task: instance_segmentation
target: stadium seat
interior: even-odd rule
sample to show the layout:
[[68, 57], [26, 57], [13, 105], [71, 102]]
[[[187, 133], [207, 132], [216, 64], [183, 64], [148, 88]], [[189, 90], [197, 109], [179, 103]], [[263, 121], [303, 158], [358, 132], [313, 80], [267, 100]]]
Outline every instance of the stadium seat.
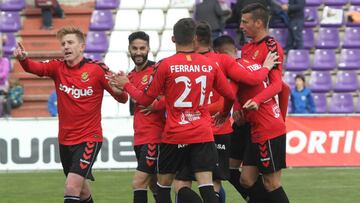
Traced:
[[321, 49], [334, 49], [338, 48], [340, 43], [339, 36], [339, 30], [336, 28], [321, 27], [318, 32], [318, 34], [316, 42], [316, 48]]
[[111, 30], [114, 26], [114, 24], [112, 12], [111, 10], [94, 10], [91, 17], [90, 26], [90, 30], [101, 31]]
[[164, 30], [161, 37], [160, 51], [175, 51], [175, 43], [172, 42], [173, 31], [171, 30]]
[[353, 97], [351, 93], [334, 93], [330, 101], [330, 107], [329, 112], [332, 113], [353, 113], [354, 111], [354, 106]]
[[2, 0], [0, 3], [0, 10], [3, 11], [20, 11], [25, 8], [25, 0]]
[[110, 36], [109, 48], [108, 51], [111, 52], [127, 52], [129, 43], [128, 42], [128, 36], [132, 33], [129, 31], [113, 31]]
[[336, 58], [336, 54], [334, 49], [318, 49], [316, 50], [315, 50], [313, 66], [312, 67], [313, 70], [331, 70], [335, 69], [337, 65]]
[[18, 12], [9, 12], [1, 11], [0, 14], [0, 32], [16, 32], [21, 29], [21, 27], [20, 16]]
[[[348, 18], [347, 20], [346, 25], [346, 27], [359, 27], [360, 25], [360, 23], [359, 22], [355, 22], [354, 24], [354, 22], [350, 22]], [[360, 12], [360, 5], [356, 5], [352, 5], [351, 7], [350, 5], [349, 12], [353, 11]], [[360, 0], [358, 0], [359, 2], [359, 4], [360, 4]]]
[[112, 71], [117, 73], [117, 72], [121, 71], [126, 72], [129, 68], [129, 60], [128, 56], [126, 52], [108, 52], [105, 56], [104, 62]]
[[14, 34], [15, 33], [6, 33], [6, 39], [5, 43], [3, 47], [3, 50], [4, 56], [11, 56], [16, 47], [16, 38]]
[[106, 33], [102, 31], [90, 31], [87, 33], [86, 40], [86, 45], [85, 52], [88, 52], [93, 53], [91, 52], [103, 53], [108, 50], [109, 44], [108, 39]]
[[315, 105], [316, 113], [327, 113], [327, 101], [326, 94], [322, 93], [314, 93], [312, 94]]
[[163, 10], [159, 9], [144, 9], [141, 14], [140, 21], [140, 30], [157, 30], [161, 31], [164, 27], [165, 17]]
[[305, 3], [306, 1], [306, 6], [320, 6], [322, 4], [322, 0], [306, 0]]
[[339, 92], [350, 92], [357, 91], [359, 87], [358, 84], [358, 77], [356, 72], [354, 71], [338, 71], [336, 75], [335, 85], [333, 89], [334, 91]]
[[310, 66], [309, 50], [289, 50], [287, 58], [285, 65], [287, 71], [302, 71], [307, 70]]
[[87, 58], [94, 60], [101, 61], [103, 60], [102, 54], [98, 53], [84, 53], [84, 57]]
[[156, 56], [156, 60], [157, 62], [167, 57], [174, 55], [176, 52], [174, 51], [159, 51]]
[[158, 9], [167, 10], [169, 6], [170, 2], [170, 0], [145, 0], [145, 4], [144, 8], [147, 9], [151, 8], [152, 9]]
[[344, 70], [349, 70], [360, 69], [360, 49], [342, 49], [340, 54], [340, 58], [338, 66], [339, 69]]
[[344, 39], [343, 43], [342, 48], [360, 48], [360, 27], [348, 27], [346, 28], [345, 29]]
[[351, 5], [360, 5], [360, 0], [349, 0], [351, 1]]
[[189, 10], [190, 8], [190, 10], [194, 8], [196, 1], [197, 0], [170, 0], [170, 8], [185, 8]]
[[323, 0], [324, 5], [327, 6], [342, 6], [346, 5], [349, 1], [350, 0]]
[[114, 117], [118, 116], [119, 112], [119, 105], [118, 101], [115, 100], [112, 96], [108, 94], [104, 94], [101, 109], [101, 113], [102, 117]]
[[95, 5], [95, 9], [117, 9], [119, 5], [120, 0], [96, 0]]
[[285, 71], [284, 75], [283, 76], [283, 81], [287, 83], [291, 88], [294, 88], [295, 86], [295, 79], [296, 75], [301, 74], [303, 75], [303, 72], [297, 71]]
[[141, 10], [142, 10], [145, 4], [145, 0], [121, 0], [120, 2], [119, 9], [135, 9], [140, 11]]
[[149, 35], [150, 41], [150, 46], [151, 52], [155, 54], [156, 53], [158, 52], [160, 45], [160, 40], [159, 35], [157, 31], [147, 31], [145, 32]]
[[343, 25], [344, 21], [344, 12], [342, 8], [342, 7], [335, 6], [337, 7], [331, 6], [332, 7], [326, 6], [325, 6], [322, 12], [322, 17], [320, 21], [320, 26], [323, 27], [339, 27]]
[[140, 18], [139, 15], [138, 11], [134, 9], [121, 9], [119, 10], [118, 10], [116, 15], [115, 22], [114, 30], [129, 30], [134, 31], [138, 29], [139, 27]]
[[169, 8], [166, 15], [165, 28], [166, 29], [173, 29], [174, 24], [180, 19], [182, 18], [186, 18], [190, 17], [190, 14], [188, 9], [177, 9]]
[[304, 13], [305, 19], [305, 21], [304, 26], [307, 27], [316, 27], [318, 24], [319, 19], [317, 11], [317, 7], [305, 7]]
[[312, 49], [314, 46], [314, 33], [312, 28], [304, 28], [303, 32], [302, 30], [303, 40], [303, 45], [304, 49]]
[[288, 29], [286, 28], [270, 28], [269, 31], [269, 35], [273, 37], [279, 42], [282, 47], [285, 47], [287, 39], [288, 33]]
[[327, 92], [331, 90], [332, 88], [332, 81], [330, 72], [326, 71], [312, 71], [310, 75], [309, 86], [310, 89], [314, 92]]

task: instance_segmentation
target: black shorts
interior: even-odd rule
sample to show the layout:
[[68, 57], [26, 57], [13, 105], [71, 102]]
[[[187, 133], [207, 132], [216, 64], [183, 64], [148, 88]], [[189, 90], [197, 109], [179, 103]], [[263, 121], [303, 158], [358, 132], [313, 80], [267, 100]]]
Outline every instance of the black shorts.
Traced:
[[246, 148], [244, 160], [243, 164], [250, 166], [257, 166], [260, 173], [265, 174], [273, 173], [282, 169], [282, 168], [286, 168], [286, 134], [269, 140], [263, 143], [249, 143], [248, 147]]
[[134, 150], [136, 155], [138, 166], [137, 165], [137, 170], [140, 171], [150, 174], [156, 174], [157, 159], [158, 153], [157, 154], [158, 148], [158, 144], [145, 144], [141, 145], [138, 145], [134, 146]]
[[192, 171], [196, 172], [211, 171], [215, 168], [218, 160], [217, 154], [214, 142], [205, 142], [207, 143], [184, 144], [166, 144], [162, 143], [159, 148], [158, 165], [158, 173], [163, 174], [169, 174], [167, 173], [175, 174], [185, 167], [189, 167]]
[[[229, 156], [230, 150], [229, 152], [230, 142], [230, 135], [232, 134], [227, 134], [223, 135], [216, 135], [214, 136], [215, 140], [215, 146], [217, 150], [218, 158], [218, 163], [212, 172], [213, 172], [213, 180], [228, 180], [230, 175], [229, 172]], [[189, 167], [185, 166], [182, 170], [177, 173], [175, 179], [179, 180], [190, 181], [195, 181], [195, 178], [194, 173]]]
[[61, 162], [63, 167], [64, 174], [67, 176], [69, 172], [77, 174], [82, 176], [86, 179], [90, 179], [90, 180], [94, 181], [94, 178], [92, 174], [92, 167], [94, 163], [102, 145], [102, 142], [85, 142], [83, 143], [69, 146], [60, 144], [59, 146]]
[[233, 132], [231, 136], [230, 154], [230, 158], [239, 160], [243, 160], [244, 158], [244, 154], [246, 146], [246, 145], [250, 139], [251, 135], [250, 123], [244, 123], [243, 125], [239, 126], [234, 123], [232, 126], [234, 131]]

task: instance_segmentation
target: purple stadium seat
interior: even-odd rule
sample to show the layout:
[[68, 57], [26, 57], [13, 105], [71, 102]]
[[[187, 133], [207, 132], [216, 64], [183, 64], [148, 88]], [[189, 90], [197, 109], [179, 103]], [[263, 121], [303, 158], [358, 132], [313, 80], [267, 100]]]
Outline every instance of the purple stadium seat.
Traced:
[[310, 49], [314, 47], [314, 33], [312, 28], [304, 28], [303, 32], [302, 30], [303, 39], [303, 43], [304, 49]]
[[288, 29], [286, 28], [270, 28], [269, 31], [269, 35], [273, 37], [279, 42], [282, 47], [285, 47], [288, 33]]
[[103, 31], [110, 30], [113, 28], [114, 24], [113, 16], [111, 10], [94, 10], [91, 17], [90, 26], [90, 30]]
[[345, 70], [349, 70], [360, 69], [360, 49], [342, 49], [341, 51], [340, 58], [338, 66], [339, 69]]
[[318, 49], [316, 50], [315, 50], [313, 66], [312, 67], [313, 70], [330, 70], [335, 69], [337, 65], [336, 58], [336, 54], [334, 49]]
[[346, 28], [345, 29], [344, 39], [343, 43], [342, 48], [360, 48], [360, 27], [348, 27]]
[[[292, 113], [292, 107], [291, 103], [292, 102], [288, 102], [288, 113]], [[290, 101], [290, 97], [289, 100]]]
[[309, 85], [310, 89], [314, 92], [327, 92], [331, 90], [332, 88], [332, 83], [331, 76], [330, 72], [326, 71], [312, 71], [310, 76]]
[[[360, 23], [356, 22], [358, 23], [350, 22], [349, 19], [347, 19], [346, 26], [349, 27], [355, 27], [360, 26]], [[351, 7], [350, 5], [349, 12], [353, 11], [360, 12], [360, 5], [356, 5], [352, 5]], [[359, 4], [360, 4], [360, 0], [358, 0], [359, 2]]]
[[322, 0], [306, 0], [305, 3], [306, 1], [306, 6], [320, 6], [322, 4]]
[[87, 33], [86, 41], [86, 45], [85, 52], [94, 53], [92, 52], [102, 53], [106, 51], [107, 51], [109, 44], [106, 33], [101, 31], [95, 32], [97, 31], [91, 31]]
[[335, 49], [339, 47], [340, 41], [339, 36], [339, 32], [338, 28], [334, 28], [322, 27], [319, 29], [318, 36], [316, 42], [316, 48], [323, 49]]
[[327, 113], [327, 101], [326, 94], [322, 93], [313, 93], [312, 95], [313, 97], [316, 109], [316, 113]]
[[16, 39], [14, 33], [7, 33], [6, 37], [6, 41], [3, 47], [4, 53], [3, 51], [4, 55], [5, 56], [11, 56], [13, 52], [16, 47]]
[[359, 86], [358, 85], [358, 77], [356, 72], [354, 71], [338, 71], [336, 76], [336, 80], [335, 85], [333, 89], [337, 92], [348, 92], [357, 91]]
[[351, 93], [334, 93], [331, 99], [330, 103], [330, 107], [329, 112], [332, 113], [353, 113], [354, 111], [354, 106], [353, 97]]
[[21, 29], [21, 27], [20, 16], [18, 12], [9, 12], [1, 11], [0, 14], [0, 31], [3, 32], [16, 32]]
[[94, 60], [101, 61], [103, 61], [103, 58], [101, 53], [84, 53], [84, 57], [87, 58]]
[[303, 72], [297, 71], [286, 71], [283, 76], [283, 81], [287, 83], [291, 88], [294, 88], [295, 86], [295, 79], [296, 75], [301, 74], [303, 75]]
[[306, 70], [310, 67], [309, 50], [289, 50], [287, 57], [287, 59], [285, 65], [285, 70], [290, 71], [302, 71]]
[[360, 5], [360, 0], [349, 0], [351, 1], [351, 5]]
[[317, 7], [306, 7], [305, 10], [305, 14], [304, 12], [305, 17], [305, 21], [304, 26], [307, 27], [313, 27], [317, 26], [317, 25], [319, 21], [319, 19], [317, 11]]
[[25, 8], [25, 0], [2, 0], [0, 4], [0, 10], [5, 11], [20, 11]]
[[118, 0], [96, 0], [95, 9], [117, 9], [119, 6], [120, 1]]
[[323, 0], [324, 5], [329, 6], [342, 6], [346, 5], [349, 1], [350, 0]]

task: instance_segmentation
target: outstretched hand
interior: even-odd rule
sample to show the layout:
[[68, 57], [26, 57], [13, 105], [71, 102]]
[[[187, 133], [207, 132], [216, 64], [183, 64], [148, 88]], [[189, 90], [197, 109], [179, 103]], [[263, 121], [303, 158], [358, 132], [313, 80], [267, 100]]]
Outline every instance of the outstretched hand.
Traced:
[[25, 59], [27, 56], [28, 55], [26, 51], [25, 50], [24, 46], [19, 42], [18, 42], [16, 47], [13, 53], [14, 57], [15, 57], [19, 60], [21, 61]]
[[265, 61], [263, 63], [263, 67], [270, 69], [268, 70], [270, 71], [273, 67], [274, 69], [275, 65], [282, 63], [276, 60], [279, 58], [279, 57], [277, 53], [278, 52], [271, 53], [273, 52], [269, 52], [266, 57]]
[[258, 110], [259, 108], [258, 104], [254, 101], [250, 99], [243, 105], [244, 110], [245, 109], [250, 110]]

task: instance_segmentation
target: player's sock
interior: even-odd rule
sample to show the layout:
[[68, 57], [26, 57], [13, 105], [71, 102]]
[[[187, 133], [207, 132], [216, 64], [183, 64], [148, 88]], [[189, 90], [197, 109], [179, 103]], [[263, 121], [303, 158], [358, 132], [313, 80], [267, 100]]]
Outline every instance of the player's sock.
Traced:
[[177, 203], [202, 203], [202, 200], [198, 194], [188, 187], [182, 187], [178, 192], [177, 199]]
[[226, 201], [226, 193], [223, 187], [221, 186], [219, 193], [219, 203], [225, 203]]
[[64, 203], [80, 203], [80, 197], [78, 196], [65, 195], [64, 198]]
[[205, 184], [203, 185], [199, 185], [199, 190], [204, 203], [218, 203], [217, 197], [216, 197], [214, 189], [212, 184]]
[[86, 199], [81, 201], [79, 202], [81, 203], [94, 203], [94, 202], [91, 195]]
[[248, 198], [249, 194], [248, 195], [248, 190], [243, 187], [240, 183], [240, 179], [241, 173], [239, 170], [240, 169], [230, 169], [230, 177], [229, 181], [240, 194], [245, 200]]
[[252, 186], [248, 189], [249, 193], [249, 203], [262, 203], [267, 202], [266, 199], [268, 195], [268, 193], [265, 189], [263, 183], [262, 178], [258, 178], [258, 179], [253, 186]]
[[157, 184], [157, 203], [169, 203], [173, 202], [171, 200], [170, 192], [171, 190], [171, 186], [163, 186], [158, 183]]
[[280, 187], [274, 190], [275, 191], [268, 192], [269, 199], [270, 199], [272, 203], [289, 203], [288, 197], [287, 196], [284, 190], [283, 191], [283, 187]]
[[220, 196], [219, 192], [216, 192], [215, 190], [216, 199], [217, 197], [217, 202], [221, 203], [220, 202]]
[[137, 189], [133, 191], [133, 203], [147, 203], [147, 190], [145, 189]]
[[157, 193], [153, 193], [153, 197], [156, 203], [157, 199]]

